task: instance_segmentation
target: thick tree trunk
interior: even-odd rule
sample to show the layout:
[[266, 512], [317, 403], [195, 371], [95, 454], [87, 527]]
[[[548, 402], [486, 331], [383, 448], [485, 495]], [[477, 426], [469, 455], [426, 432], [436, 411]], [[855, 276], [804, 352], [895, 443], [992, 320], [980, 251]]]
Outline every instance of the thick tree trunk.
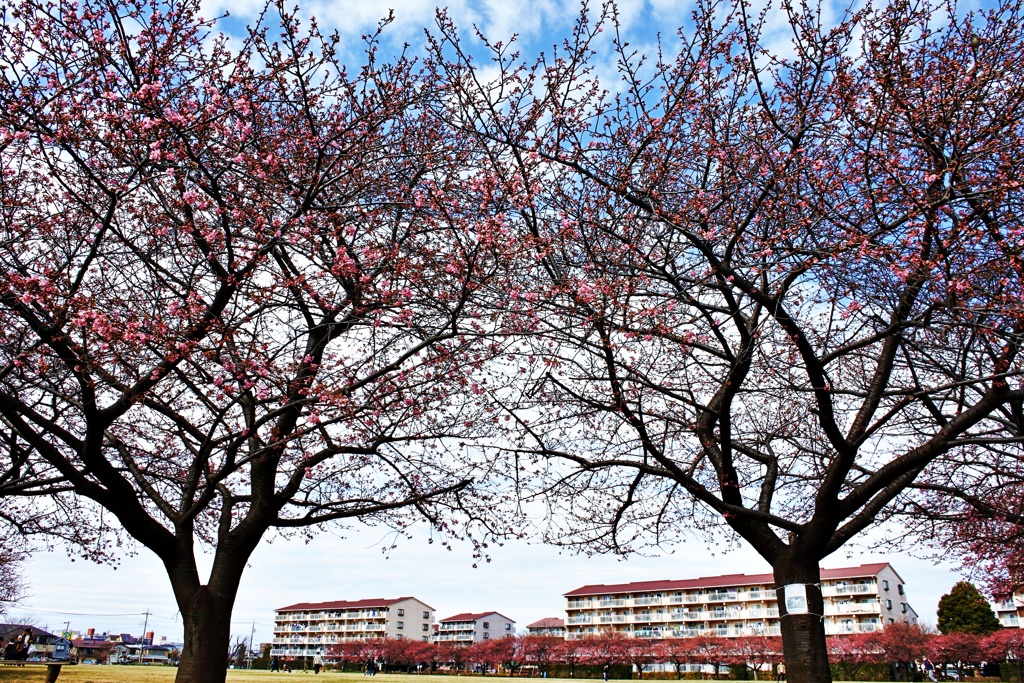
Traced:
[[[820, 589], [820, 571], [817, 562], [798, 561], [788, 558], [778, 562], [774, 568], [774, 575], [778, 588], [781, 631], [788, 683], [831, 683], [832, 679], [829, 665], [823, 618], [823, 601]], [[790, 614], [786, 608], [785, 589], [786, 585], [803, 585], [807, 600], [807, 614]]]
[[184, 629], [184, 642], [176, 677], [176, 683], [225, 683], [228, 657], [230, 645], [230, 623], [235, 594], [225, 595], [223, 591], [218, 595], [206, 585], [195, 591], [188, 607], [181, 605]]
[[232, 636], [230, 630], [231, 617], [238, 589], [246, 562], [259, 539], [259, 534], [251, 534], [244, 543], [239, 542], [239, 535], [220, 538], [208, 582], [201, 583], [192, 552], [191, 533], [182, 535], [177, 560], [172, 556], [164, 561], [177, 604], [183, 617], [184, 641], [175, 683], [225, 683]]

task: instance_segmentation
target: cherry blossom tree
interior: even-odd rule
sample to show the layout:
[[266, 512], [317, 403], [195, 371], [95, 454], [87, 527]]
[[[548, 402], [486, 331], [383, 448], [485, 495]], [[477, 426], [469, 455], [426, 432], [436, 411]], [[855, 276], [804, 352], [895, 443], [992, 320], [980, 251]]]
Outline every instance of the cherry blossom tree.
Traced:
[[390, 665], [404, 668], [406, 673], [411, 673], [416, 669], [418, 664], [431, 661], [433, 645], [420, 640], [388, 638], [378, 641], [381, 649], [379, 657]]
[[922, 487], [943, 497], [945, 523], [938, 527], [932, 526], [926, 530], [938, 557], [948, 557], [951, 551], [962, 557], [964, 573], [979, 581], [989, 595], [998, 600], [1011, 600], [1014, 593], [1024, 585], [1024, 485], [1024, 464], [1020, 461], [1012, 460], [989, 477], [975, 477], [973, 485], [961, 487], [935, 482]]
[[631, 669], [637, 671], [637, 679], [643, 679], [644, 671], [653, 664], [658, 661], [658, 654], [654, 643], [647, 638], [641, 637], [634, 637], [627, 642], [623, 650], [623, 658], [625, 662], [630, 665]]
[[[444, 127], [424, 100], [442, 90], [407, 57], [380, 62], [375, 35], [367, 37], [365, 64], [347, 69], [336, 60], [337, 42], [277, 7], [232, 48], [199, 13], [199, 1], [53, 2], [17, 0], [4, 6], [0, 33], [0, 194], [0, 413], [5, 474], [3, 494], [34, 502], [3, 510], [53, 520], [77, 514], [109, 523], [162, 560], [183, 619], [184, 643], [177, 681], [223, 682], [231, 613], [239, 582], [253, 549], [270, 533], [316, 534], [324, 524], [358, 520], [403, 531], [419, 520], [457, 537], [476, 527], [481, 540], [500, 501], [489, 488], [488, 463], [471, 445], [491, 425], [480, 367], [499, 349], [492, 334], [502, 326], [495, 285], [518, 253], [488, 171], [474, 169], [471, 145]], [[212, 552], [212, 570], [201, 577], [196, 557]], [[506, 515], [496, 532], [506, 533], [515, 521]]]
[[464, 656], [466, 660], [477, 663], [483, 666], [485, 672], [494, 669], [503, 669], [514, 675], [514, 671], [521, 665], [521, 643], [519, 639], [510, 636], [506, 637], [489, 639], [476, 642], [466, 647]]
[[771, 636], [756, 635], [730, 639], [730, 662], [750, 670], [756, 681], [760, 672], [767, 670], [770, 674], [772, 662], [780, 658], [782, 648], [780, 638]]
[[693, 637], [693, 653], [695, 662], [710, 667], [713, 679], [718, 680], [720, 672], [720, 667], [727, 661], [728, 655], [729, 643], [726, 638], [705, 634]]
[[542, 676], [546, 676], [551, 663], [556, 659], [559, 645], [564, 642], [563, 638], [547, 635], [526, 635], [521, 638], [521, 650], [524, 663], [528, 662], [534, 664]]
[[438, 660], [450, 664], [456, 673], [462, 670], [467, 661], [467, 647], [463, 644], [450, 641], [437, 643], [438, 652]]
[[830, 662], [838, 667], [842, 674], [842, 680], [856, 680], [859, 672], [865, 664], [883, 661], [885, 657], [882, 649], [872, 637], [873, 634], [864, 633], [829, 637], [827, 641], [828, 645]]
[[362, 643], [355, 641], [345, 641], [327, 646], [325, 653], [325, 658], [329, 661], [338, 665], [339, 670], [344, 671], [345, 665], [350, 662], [357, 662], [362, 661], [361, 656]]
[[579, 641], [583, 655], [581, 661], [587, 664], [599, 666], [611, 666], [629, 663], [628, 649], [631, 639], [625, 633], [614, 631], [606, 631], [600, 633], [589, 635]]
[[22, 600], [28, 588], [25, 583], [22, 564], [27, 558], [24, 538], [20, 533], [4, 524], [0, 523], [0, 578], [0, 616], [6, 616], [9, 608], [9, 604]]
[[983, 652], [986, 660], [990, 661], [1001, 662], [1005, 661], [1014, 663], [1017, 671], [1017, 682], [1024, 681], [1024, 629], [1004, 628], [988, 636], [982, 643]]
[[[448, 117], [490, 151], [505, 192], [517, 192], [526, 208], [518, 214], [540, 259], [510, 301], [521, 306], [524, 342], [509, 368], [530, 378], [520, 395], [503, 399], [519, 435], [512, 451], [520, 465], [539, 474], [528, 491], [550, 506], [550, 540], [592, 551], [630, 553], [645, 545], [666, 546], [694, 530], [747, 543], [772, 565], [782, 608], [781, 628], [789, 680], [800, 683], [830, 679], [820, 591], [820, 562], [871, 527], [898, 517], [942, 524], [950, 497], [927, 483], [963, 489], [1002, 470], [1019, 471], [1022, 433], [1021, 335], [1024, 330], [1024, 269], [1019, 216], [1024, 128], [1024, 35], [1020, 3], [1003, 0], [985, 12], [965, 13], [953, 3], [892, 3], [841, 16], [828, 25], [819, 5], [784, 3], [770, 10], [785, 32], [743, 0], [697, 3], [694, 19], [654, 55], [639, 54], [619, 39], [614, 13], [592, 21], [584, 9], [573, 35], [532, 64], [521, 61], [512, 45], [491, 43], [492, 72], [476, 70], [453, 25], [440, 18], [432, 65], [449, 79]], [[807, 595], [807, 613], [786, 612], [786, 585]]]
[[975, 665], [982, 661], [984, 654], [984, 639], [980, 636], [973, 634], [961, 632], [953, 632], [934, 636], [930, 639], [928, 645], [928, 650], [932, 660], [943, 664], [943, 670], [947, 664], [955, 667], [959, 675], [963, 678], [965, 666]]
[[675, 669], [677, 681], [682, 679], [683, 666], [696, 661], [694, 654], [696, 642], [694, 638], [667, 638], [657, 643], [656, 648], [657, 657], [660, 661], [671, 662]]
[[882, 653], [875, 661], [887, 661], [892, 666], [893, 680], [911, 680], [911, 672], [915, 662], [922, 660], [930, 650], [934, 636], [917, 625], [898, 622], [893, 624], [889, 624], [882, 630], [867, 634], [861, 643], [866, 652]]
[[576, 670], [576, 666], [582, 662], [585, 656], [585, 644], [586, 638], [582, 639], [567, 639], [562, 641], [556, 648], [553, 659], [566, 664], [568, 668], [568, 674], [570, 678], [575, 677]]

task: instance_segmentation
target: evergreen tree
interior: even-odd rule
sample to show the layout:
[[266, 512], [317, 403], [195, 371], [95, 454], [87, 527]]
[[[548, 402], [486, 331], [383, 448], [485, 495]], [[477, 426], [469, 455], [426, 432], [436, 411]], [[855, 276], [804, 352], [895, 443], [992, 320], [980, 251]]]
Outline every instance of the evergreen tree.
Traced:
[[939, 602], [937, 613], [939, 631], [944, 634], [958, 632], [979, 635], [987, 635], [999, 629], [1000, 623], [988, 602], [973, 584], [965, 581], [955, 583], [949, 594], [943, 595]]

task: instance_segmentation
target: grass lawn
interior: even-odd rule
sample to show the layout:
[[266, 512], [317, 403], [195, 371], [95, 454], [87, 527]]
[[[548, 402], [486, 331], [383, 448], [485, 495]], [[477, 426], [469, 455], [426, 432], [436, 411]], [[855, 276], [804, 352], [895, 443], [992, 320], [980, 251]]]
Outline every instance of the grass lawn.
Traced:
[[[370, 679], [358, 673], [341, 673], [324, 671], [316, 677], [311, 671], [304, 675], [301, 670], [290, 673], [262, 671], [231, 670], [227, 671], [227, 683], [267, 683], [271, 681], [289, 683], [295, 679], [320, 682], [349, 683], [430, 683], [485, 683], [489, 680], [499, 679], [509, 683], [514, 683], [518, 678], [433, 675], [399, 674], [380, 674]], [[148, 667], [105, 665], [64, 666], [57, 683], [173, 683], [176, 668], [163, 666]], [[14, 667], [0, 667], [0, 683], [39, 683], [45, 679], [45, 669], [18, 669]], [[584, 679], [551, 679], [544, 679], [544, 683], [573, 683]], [[668, 680], [660, 680], [656, 683], [672, 683]], [[541, 683], [542, 679], [534, 677], [535, 683]]]
[[[300, 670], [290, 673], [262, 671], [230, 670], [226, 673], [228, 683], [266, 683], [273, 681], [288, 683], [296, 679], [320, 682], [349, 683], [472, 683], [484, 683], [497, 677], [482, 678], [467, 676], [458, 677], [445, 675], [381, 674], [369, 678], [357, 673], [342, 673], [323, 671], [318, 676], [309, 671], [306, 675]], [[76, 665], [63, 667], [57, 683], [172, 683], [177, 670], [173, 667], [159, 666]], [[45, 668], [23, 669], [5, 666], [0, 668], [0, 683], [39, 683], [45, 679]], [[552, 679], [546, 679], [552, 683], [560, 681], [571, 682], [583, 679]], [[541, 679], [535, 678], [536, 683], [540, 683]], [[505, 681], [513, 680], [501, 678]]]

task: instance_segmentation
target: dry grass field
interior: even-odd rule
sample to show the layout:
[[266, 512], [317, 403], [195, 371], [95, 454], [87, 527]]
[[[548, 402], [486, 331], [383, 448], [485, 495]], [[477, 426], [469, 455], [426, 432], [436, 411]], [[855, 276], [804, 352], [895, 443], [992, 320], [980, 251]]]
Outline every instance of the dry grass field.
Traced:
[[[488, 681], [503, 681], [507, 683], [515, 683], [519, 678], [432, 675], [398, 674], [379, 674], [371, 679], [356, 673], [341, 673], [325, 671], [316, 676], [310, 671], [304, 675], [301, 670], [289, 673], [262, 671], [228, 670], [226, 683], [299, 683], [306, 681], [313, 683], [484, 683]], [[57, 683], [173, 683], [176, 671], [173, 667], [148, 667], [93, 665], [66, 666], [62, 671]], [[45, 669], [18, 669], [11, 667], [0, 667], [0, 683], [40, 683], [45, 680]], [[577, 683], [585, 679], [568, 679], [548, 678], [543, 683]], [[665, 679], [655, 683], [672, 683]], [[541, 679], [534, 678], [535, 683], [541, 683]]]
[[[300, 671], [289, 673], [262, 671], [228, 670], [227, 683], [267, 683], [274, 681], [281, 683], [300, 683], [305, 680], [310, 683], [399, 683], [483, 683], [494, 678], [463, 677], [432, 675], [379, 674], [371, 679], [355, 673], [322, 672], [316, 676], [311, 671], [305, 674]], [[172, 667], [151, 667], [91, 665], [64, 666], [57, 683], [173, 683], [176, 669]], [[45, 669], [18, 669], [14, 667], [0, 667], [0, 683], [41, 683], [45, 678]], [[581, 679], [552, 679], [545, 682], [572, 681]]]

